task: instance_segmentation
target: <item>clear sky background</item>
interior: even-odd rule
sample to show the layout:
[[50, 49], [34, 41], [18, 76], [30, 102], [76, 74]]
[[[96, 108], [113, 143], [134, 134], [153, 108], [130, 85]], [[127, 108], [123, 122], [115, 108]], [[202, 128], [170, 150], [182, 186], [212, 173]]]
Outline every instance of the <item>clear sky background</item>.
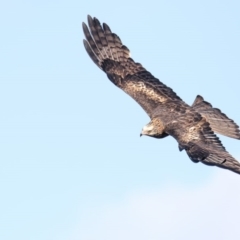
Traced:
[[[195, 1], [152, 1], [112, 1], [106, 0], [98, 1], [64, 0], [56, 1], [11, 1], [2, 1], [0, 11], [0, 113], [0, 239], [7, 240], [144, 240], [174, 239], [178, 240], [223, 239], [239, 240], [240, 192], [240, 176], [228, 171], [191, 162], [185, 152], [179, 152], [176, 141], [170, 137], [160, 140], [139, 136], [142, 127], [150, 120], [138, 104], [111, 83], [89, 58], [82, 44], [83, 34], [81, 25], [87, 18], [87, 14], [98, 17], [100, 21], [108, 23], [112, 30], [118, 34], [124, 43], [131, 51], [131, 56], [172, 89], [190, 105], [198, 93], [240, 124], [239, 102], [240, 72], [240, 1], [215, 1], [211, 0]], [[222, 137], [223, 143], [231, 154], [240, 160], [240, 141]]]

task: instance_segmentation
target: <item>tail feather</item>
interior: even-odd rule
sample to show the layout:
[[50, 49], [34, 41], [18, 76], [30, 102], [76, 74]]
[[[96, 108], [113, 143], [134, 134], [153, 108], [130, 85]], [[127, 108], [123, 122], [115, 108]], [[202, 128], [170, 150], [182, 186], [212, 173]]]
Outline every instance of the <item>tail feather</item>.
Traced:
[[211, 127], [214, 132], [233, 138], [238, 139], [240, 139], [240, 132], [239, 127], [233, 120], [229, 118], [217, 108], [213, 108], [211, 104], [205, 101], [204, 101], [203, 97], [202, 97], [198, 95], [195, 100], [192, 106], [195, 110], [199, 112], [201, 115], [205, 117], [210, 124]]

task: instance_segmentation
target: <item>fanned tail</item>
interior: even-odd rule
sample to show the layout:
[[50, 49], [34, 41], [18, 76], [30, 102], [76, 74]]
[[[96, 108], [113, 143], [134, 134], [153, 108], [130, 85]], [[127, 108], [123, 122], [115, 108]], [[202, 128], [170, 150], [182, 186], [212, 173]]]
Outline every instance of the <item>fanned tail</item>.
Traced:
[[217, 108], [213, 108], [211, 104], [205, 101], [202, 97], [198, 95], [195, 100], [192, 106], [195, 110], [205, 117], [210, 124], [211, 127], [214, 132], [233, 138], [238, 139], [240, 139], [240, 132], [239, 127], [233, 120], [229, 118]]

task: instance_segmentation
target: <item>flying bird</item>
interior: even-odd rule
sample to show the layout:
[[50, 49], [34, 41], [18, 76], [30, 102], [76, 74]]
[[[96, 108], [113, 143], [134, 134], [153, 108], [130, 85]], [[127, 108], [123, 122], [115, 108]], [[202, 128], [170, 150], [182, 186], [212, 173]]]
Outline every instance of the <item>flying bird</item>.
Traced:
[[191, 160], [195, 163], [201, 162], [207, 165], [216, 166], [227, 169], [240, 174], [240, 163], [236, 160], [228, 153], [215, 133], [218, 133], [236, 139], [240, 139], [240, 135], [239, 126], [218, 109], [214, 108], [199, 95], [195, 99], [194, 103], [190, 106], [183, 101], [172, 89], [168, 87], [156, 78], [139, 63], [135, 62], [130, 56], [130, 52], [117, 35], [111, 31], [110, 27], [105, 23], [101, 24], [98, 19], [88, 16], [88, 26], [83, 22], [83, 31], [86, 39], [83, 40], [84, 46], [88, 54], [94, 63], [102, 70], [106, 73], [110, 81], [129, 95], [145, 110], [151, 120], [146, 126], [144, 126], [140, 135], [145, 135], [160, 139], [171, 135], [178, 142], [180, 151], [185, 150]]

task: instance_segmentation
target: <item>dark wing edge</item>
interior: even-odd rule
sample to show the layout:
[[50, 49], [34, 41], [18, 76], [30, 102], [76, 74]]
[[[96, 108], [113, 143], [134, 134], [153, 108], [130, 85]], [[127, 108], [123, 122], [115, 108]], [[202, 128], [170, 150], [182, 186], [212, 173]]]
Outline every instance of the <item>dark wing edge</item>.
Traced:
[[168, 87], [158, 80], [139, 63], [134, 62], [132, 58], [130, 58], [130, 51], [126, 46], [122, 44], [121, 39], [116, 34], [112, 32], [109, 26], [105, 22], [101, 25], [98, 19], [94, 17], [88, 16], [88, 26], [83, 22], [83, 31], [86, 39], [83, 40], [84, 46], [89, 56], [96, 65], [107, 74], [108, 78], [116, 85], [127, 93], [139, 103], [148, 114], [150, 118], [153, 111], [160, 102], [164, 102], [168, 99], [181, 100], [172, 89]]
[[214, 108], [213, 108], [211, 104], [203, 99], [203, 97], [198, 95], [195, 100], [192, 106], [195, 110], [205, 117], [210, 124], [213, 131], [231, 138], [240, 139], [240, 132], [239, 127], [233, 120], [226, 116], [226, 114], [222, 113], [220, 109]]
[[207, 165], [213, 166], [217, 166], [221, 168], [227, 169], [239, 174], [240, 174], [240, 163], [229, 154], [226, 150], [217, 136], [215, 135], [206, 119], [203, 118], [202, 122], [198, 129], [197, 128], [199, 138], [198, 140], [194, 140], [190, 142], [189, 141], [188, 147], [189, 148], [185, 149], [188, 155], [193, 162], [199, 162], [199, 161]]

